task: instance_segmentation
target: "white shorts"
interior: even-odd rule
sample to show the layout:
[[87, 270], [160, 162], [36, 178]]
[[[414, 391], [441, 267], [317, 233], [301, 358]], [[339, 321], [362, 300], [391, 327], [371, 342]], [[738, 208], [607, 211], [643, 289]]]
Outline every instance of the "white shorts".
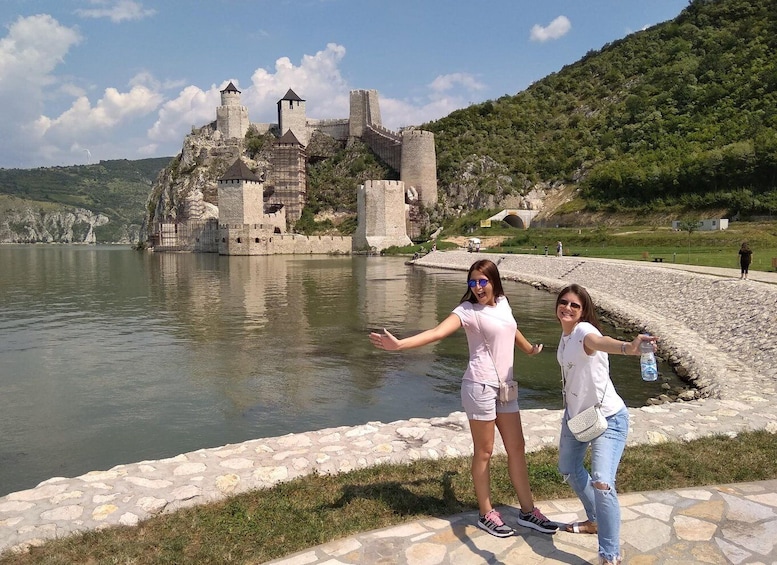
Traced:
[[479, 383], [468, 380], [463, 380], [461, 390], [461, 399], [463, 408], [469, 420], [481, 420], [488, 421], [495, 420], [497, 413], [510, 413], [519, 412], [519, 407], [517, 399], [506, 403], [502, 403], [498, 401], [498, 388], [487, 384]]

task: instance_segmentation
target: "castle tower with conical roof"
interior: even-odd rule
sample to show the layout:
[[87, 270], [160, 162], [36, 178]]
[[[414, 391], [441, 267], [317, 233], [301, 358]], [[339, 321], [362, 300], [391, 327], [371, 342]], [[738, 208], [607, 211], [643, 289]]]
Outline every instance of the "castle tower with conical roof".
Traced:
[[220, 92], [221, 96], [221, 105], [216, 109], [217, 121], [216, 129], [226, 138], [232, 138], [243, 139], [250, 125], [247, 107], [240, 105], [240, 92], [231, 81], [226, 88]]

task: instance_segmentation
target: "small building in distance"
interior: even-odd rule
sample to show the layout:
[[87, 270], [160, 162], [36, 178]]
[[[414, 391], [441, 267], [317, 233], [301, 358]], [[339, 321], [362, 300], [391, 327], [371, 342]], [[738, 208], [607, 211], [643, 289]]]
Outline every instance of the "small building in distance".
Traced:
[[[700, 231], [713, 231], [724, 230], [728, 228], [729, 220], [727, 219], [705, 219], [699, 221], [697, 229]], [[678, 220], [674, 220], [672, 223], [672, 229], [679, 232], [682, 221]]]

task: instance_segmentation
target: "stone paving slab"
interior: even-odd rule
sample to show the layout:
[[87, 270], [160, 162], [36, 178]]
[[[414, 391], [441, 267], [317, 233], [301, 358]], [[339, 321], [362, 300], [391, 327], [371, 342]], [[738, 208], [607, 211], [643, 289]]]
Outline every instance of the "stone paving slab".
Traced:
[[[722, 564], [777, 564], [777, 481], [760, 482], [685, 489], [666, 492], [645, 492], [621, 494], [622, 520], [621, 534], [624, 563], [633, 565]], [[481, 563], [569, 565], [597, 563], [597, 536], [562, 532], [549, 536], [517, 525], [515, 537], [496, 538], [476, 527], [477, 512], [469, 512], [443, 519], [431, 518], [358, 535], [326, 544], [269, 562], [273, 565], [346, 565], [380, 564], [393, 565], [449, 565]], [[537, 503], [548, 517], [561, 524], [585, 519], [581, 504], [576, 498]], [[519, 507], [501, 507], [502, 514], [507, 523], [516, 525]]]

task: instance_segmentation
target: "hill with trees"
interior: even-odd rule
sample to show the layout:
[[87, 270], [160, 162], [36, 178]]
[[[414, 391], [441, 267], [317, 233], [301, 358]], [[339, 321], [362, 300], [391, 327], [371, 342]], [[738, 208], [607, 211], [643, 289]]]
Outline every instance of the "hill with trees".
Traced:
[[15, 230], [12, 224], [20, 222], [19, 218], [33, 217], [42, 226], [46, 224], [46, 216], [60, 214], [67, 211], [85, 210], [106, 217], [108, 222], [93, 227], [98, 242], [129, 242], [136, 239], [145, 216], [146, 202], [158, 173], [170, 162], [171, 156], [138, 160], [109, 160], [90, 165], [46, 167], [31, 169], [0, 169], [0, 221], [11, 234], [8, 238], [14, 240], [14, 233], [19, 235], [18, 241], [26, 241], [24, 234], [31, 226], [35, 232], [35, 226], [17, 225]]
[[577, 199], [558, 211], [594, 210], [655, 212], [670, 207], [692, 209], [715, 208], [742, 215], [777, 213], [777, 3], [770, 0], [692, 0], [677, 18], [636, 33], [585, 55], [581, 60], [541, 80], [515, 96], [507, 96], [463, 109], [422, 127], [436, 133], [440, 186], [447, 191], [456, 186], [476, 161], [494, 160], [492, 179], [479, 179], [483, 191], [521, 194], [537, 183], [575, 185]]

